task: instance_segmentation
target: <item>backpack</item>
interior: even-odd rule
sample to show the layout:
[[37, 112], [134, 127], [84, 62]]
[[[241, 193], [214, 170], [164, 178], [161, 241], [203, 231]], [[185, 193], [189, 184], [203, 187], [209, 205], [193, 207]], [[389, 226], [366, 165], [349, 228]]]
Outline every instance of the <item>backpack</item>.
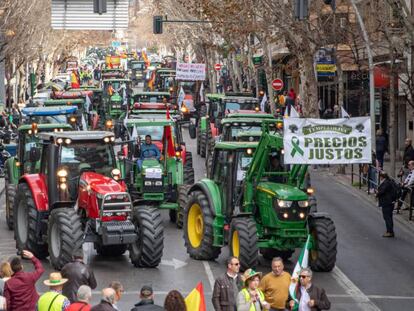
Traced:
[[391, 198], [393, 202], [397, 201], [401, 195], [401, 189], [400, 185], [395, 181], [396, 180], [390, 179], [390, 184], [392, 189], [391, 192]]

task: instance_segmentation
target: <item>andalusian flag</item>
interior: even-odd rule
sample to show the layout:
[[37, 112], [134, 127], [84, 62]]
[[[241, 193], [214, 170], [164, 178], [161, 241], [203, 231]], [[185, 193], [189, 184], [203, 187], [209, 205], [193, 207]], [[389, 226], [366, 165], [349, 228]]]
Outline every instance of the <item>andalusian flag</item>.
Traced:
[[202, 282], [199, 282], [196, 287], [191, 291], [185, 299], [186, 307], [187, 307], [187, 311], [206, 311], [206, 308], [204, 295], [203, 286]]
[[308, 266], [309, 253], [310, 243], [310, 235], [308, 235], [307, 241], [302, 249], [299, 257], [292, 274], [292, 280], [290, 285], [289, 290], [290, 295], [295, 302], [295, 307], [291, 310], [297, 311], [299, 306], [299, 302], [296, 296], [296, 292], [295, 292], [297, 284], [299, 281], [299, 275], [302, 268], [307, 268]]

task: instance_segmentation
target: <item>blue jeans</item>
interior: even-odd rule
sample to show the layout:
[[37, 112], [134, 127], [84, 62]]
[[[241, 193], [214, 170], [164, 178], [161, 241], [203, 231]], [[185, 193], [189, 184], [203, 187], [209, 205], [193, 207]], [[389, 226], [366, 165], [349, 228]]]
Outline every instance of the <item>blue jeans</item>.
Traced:
[[369, 189], [376, 189], [377, 187], [377, 178], [376, 169], [374, 167], [370, 166], [369, 168], [368, 175]]

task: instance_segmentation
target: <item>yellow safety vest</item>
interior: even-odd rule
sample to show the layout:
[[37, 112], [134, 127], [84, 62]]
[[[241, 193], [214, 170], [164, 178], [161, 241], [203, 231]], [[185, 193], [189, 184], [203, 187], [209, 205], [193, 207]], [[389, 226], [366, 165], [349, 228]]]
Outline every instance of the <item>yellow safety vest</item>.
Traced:
[[56, 292], [50, 291], [52, 292], [47, 292], [40, 297], [38, 303], [38, 311], [62, 311], [63, 304], [66, 297]]
[[[242, 291], [245, 298], [246, 302], [251, 300], [250, 294], [246, 288], [242, 289]], [[259, 296], [259, 299], [262, 303], [265, 299], [263, 292], [259, 289], [255, 290], [258, 292]], [[251, 304], [249, 311], [257, 311], [254, 304]]]

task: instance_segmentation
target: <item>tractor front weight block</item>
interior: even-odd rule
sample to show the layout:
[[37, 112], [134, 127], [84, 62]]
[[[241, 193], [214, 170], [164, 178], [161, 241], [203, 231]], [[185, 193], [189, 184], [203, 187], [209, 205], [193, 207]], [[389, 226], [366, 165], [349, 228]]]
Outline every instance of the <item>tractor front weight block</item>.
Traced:
[[110, 245], [131, 244], [137, 241], [137, 235], [135, 231], [135, 226], [131, 221], [127, 220], [128, 221], [116, 221], [104, 222], [101, 224], [102, 240], [103, 245]]

